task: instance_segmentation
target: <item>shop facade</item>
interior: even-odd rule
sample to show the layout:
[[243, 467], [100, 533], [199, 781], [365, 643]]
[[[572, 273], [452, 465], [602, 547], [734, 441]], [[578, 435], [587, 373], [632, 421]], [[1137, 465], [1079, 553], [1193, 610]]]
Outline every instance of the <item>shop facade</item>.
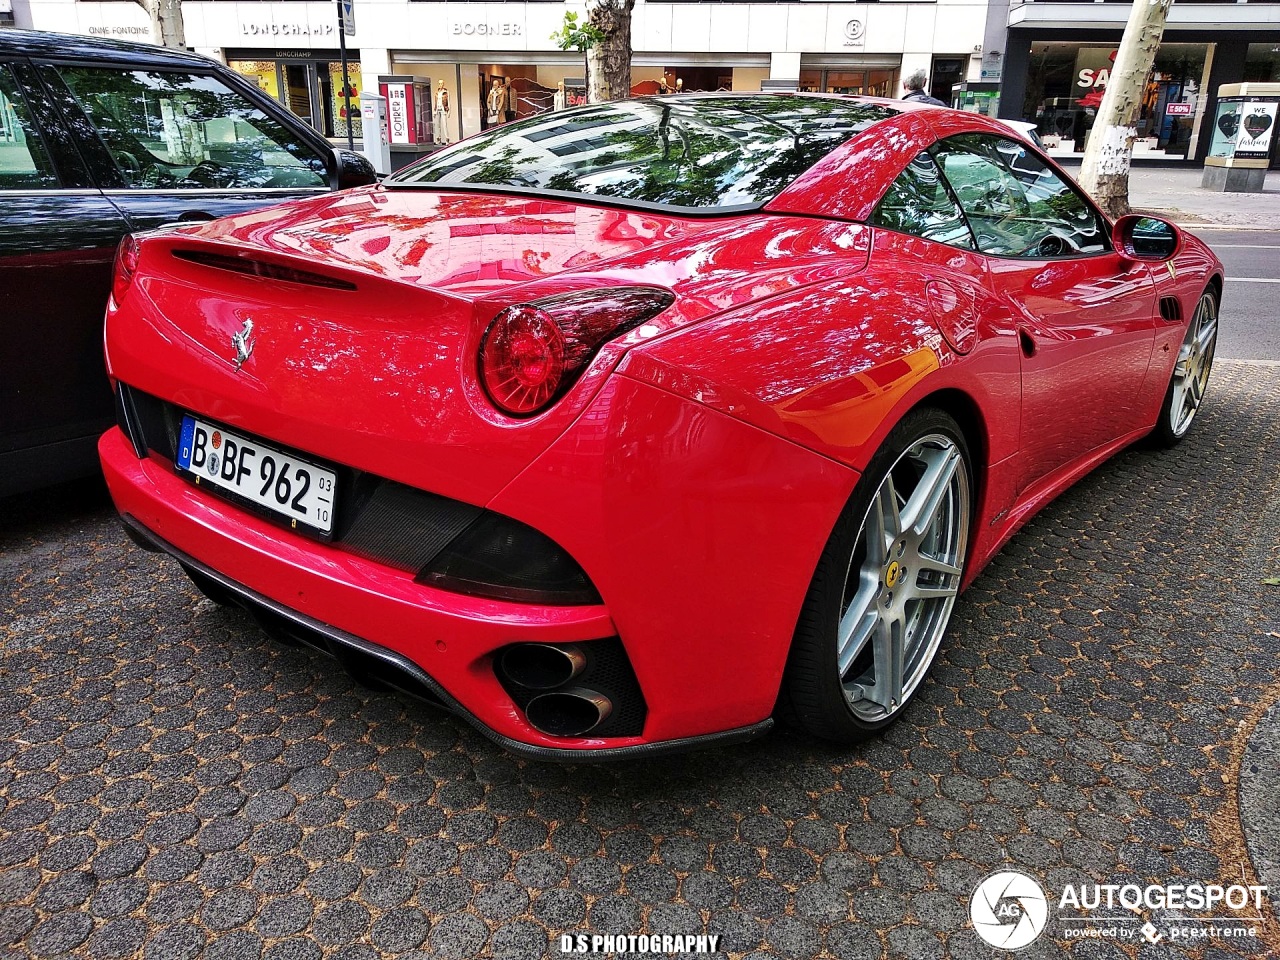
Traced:
[[[903, 0], [895, 3], [749, 2], [637, 0], [633, 15], [633, 91], [640, 93], [716, 90], [759, 91], [763, 86], [898, 97], [903, 77], [923, 69], [934, 92], [980, 76], [987, 0]], [[581, 96], [586, 71], [579, 53], [560, 51], [551, 40], [571, 4], [543, 2], [464, 3], [409, 0], [355, 0], [356, 35], [348, 37], [350, 84], [358, 90], [376, 87], [379, 76], [409, 77], [414, 85], [430, 84], [434, 134], [438, 92], [444, 89], [448, 107], [443, 116], [449, 141], [482, 130], [495, 115], [499, 122], [574, 103]], [[224, 61], [328, 136], [344, 140], [347, 127], [340, 66], [336, 71], [338, 29], [335, 5], [328, 2], [188, 0], [183, 5], [187, 42], [197, 51]], [[21, 0], [27, 15], [21, 26], [83, 34], [146, 40], [150, 26], [142, 8], [123, 0]], [[493, 111], [495, 80], [510, 110]], [[358, 112], [351, 120], [358, 137]]]
[[[1212, 146], [1218, 89], [1222, 84], [1280, 79], [1280, 21], [1275, 20], [1276, 3], [1225, 3], [1173, 4], [1163, 39], [1145, 88], [1133, 154], [1135, 161], [1202, 164]], [[1011, 6], [1002, 67], [999, 115], [1035, 123], [1051, 154], [1061, 158], [1081, 157], [1109, 78], [1128, 12], [1128, 4], [1031, 1]], [[1271, 168], [1280, 168], [1280, 154], [1271, 158]]]

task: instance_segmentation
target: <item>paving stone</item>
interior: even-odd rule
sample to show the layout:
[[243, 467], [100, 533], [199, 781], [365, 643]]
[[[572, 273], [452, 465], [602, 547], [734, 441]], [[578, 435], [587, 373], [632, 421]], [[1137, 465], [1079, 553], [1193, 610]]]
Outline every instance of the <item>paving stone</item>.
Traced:
[[[104, 498], [74, 510], [47, 493], [7, 502], [0, 542], [0, 942], [0, 959], [57, 956], [303, 960], [556, 955], [563, 932], [719, 932], [733, 957], [991, 958], [969, 926], [967, 903], [980, 879], [1005, 865], [1031, 872], [1052, 894], [1067, 883], [1229, 881], [1237, 868], [1220, 845], [1223, 812], [1246, 808], [1257, 869], [1277, 871], [1273, 737], [1256, 740], [1237, 769], [1240, 734], [1273, 692], [1280, 652], [1274, 590], [1253, 573], [1279, 568], [1280, 372], [1221, 362], [1195, 429], [1176, 451], [1125, 450], [1033, 518], [959, 600], [937, 668], [900, 724], [856, 747], [832, 747], [783, 731], [744, 746], [606, 765], [519, 761], [467, 727], [395, 693], [366, 690], [309, 650], [279, 648], [257, 632], [249, 616], [200, 602], [176, 565], [130, 546]], [[1069, 956], [1153, 960], [1280, 956], [1280, 943], [1262, 940], [1204, 946], [1071, 944]], [[1067, 947], [1042, 936], [1025, 960], [1067, 956]], [[1224, 590], [1221, 570], [1245, 571]]]

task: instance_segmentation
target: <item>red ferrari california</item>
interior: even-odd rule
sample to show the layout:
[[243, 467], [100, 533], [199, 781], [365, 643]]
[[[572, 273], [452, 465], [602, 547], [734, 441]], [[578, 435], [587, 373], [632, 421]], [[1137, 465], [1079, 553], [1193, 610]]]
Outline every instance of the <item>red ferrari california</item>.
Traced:
[[1000, 123], [972, 114], [881, 100], [789, 94], [649, 97], [530, 117], [445, 148], [380, 184], [122, 242], [104, 339], [120, 422], [99, 443], [106, 477], [127, 529], [141, 545], [171, 554], [211, 600], [245, 606], [278, 638], [323, 649], [362, 679], [435, 698], [509, 749], [533, 757], [612, 757], [752, 737], [783, 716], [814, 735], [848, 743], [893, 723], [922, 687], [960, 592], [1034, 512], [1104, 459], [1143, 436], [1176, 444], [1197, 415], [1213, 361], [1223, 267], [1203, 244], [1162, 220], [1132, 216], [1111, 224], [1058, 167]]

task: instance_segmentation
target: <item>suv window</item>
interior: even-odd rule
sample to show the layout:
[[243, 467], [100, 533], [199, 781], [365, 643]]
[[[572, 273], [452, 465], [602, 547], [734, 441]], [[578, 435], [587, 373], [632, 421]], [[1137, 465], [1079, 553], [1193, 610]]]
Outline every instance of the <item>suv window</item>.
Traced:
[[872, 224], [937, 242], [970, 249], [974, 247], [973, 237], [961, 211], [948, 191], [936, 162], [926, 150], [914, 158], [894, 182], [880, 202], [871, 219]]
[[1106, 230], [1097, 214], [1076, 190], [1050, 170], [1048, 166], [1024, 145], [1008, 139], [982, 134], [967, 134], [946, 139], [931, 149], [952, 188], [983, 252], [995, 255], [1039, 259], [1100, 253], [1109, 249]]
[[324, 187], [327, 183], [325, 160], [314, 148], [215, 77], [181, 72], [133, 70], [106, 67], [62, 66], [59, 72], [105, 143], [126, 184], [135, 188], [211, 188]]
[[9, 67], [0, 64], [0, 190], [50, 189], [59, 186], [58, 177]]

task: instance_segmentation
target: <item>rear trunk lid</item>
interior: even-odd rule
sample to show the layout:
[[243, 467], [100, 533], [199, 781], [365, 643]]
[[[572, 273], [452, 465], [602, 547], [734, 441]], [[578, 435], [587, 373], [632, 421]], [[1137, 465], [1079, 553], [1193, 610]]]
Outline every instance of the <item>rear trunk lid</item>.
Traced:
[[[786, 217], [680, 218], [653, 212], [497, 195], [372, 188], [312, 199], [148, 238], [142, 245], [137, 280], [106, 322], [111, 375], [138, 390], [251, 435], [451, 498], [483, 506], [571, 424], [638, 336], [638, 330], [606, 345], [567, 394], [545, 412], [521, 421], [495, 411], [477, 378], [477, 358], [485, 328], [499, 310], [512, 303], [591, 286], [641, 282], [674, 290], [677, 303], [643, 334], [648, 338], [716, 312], [862, 267], [867, 256], [865, 227]], [[238, 368], [235, 338], [247, 333], [253, 350]]]

